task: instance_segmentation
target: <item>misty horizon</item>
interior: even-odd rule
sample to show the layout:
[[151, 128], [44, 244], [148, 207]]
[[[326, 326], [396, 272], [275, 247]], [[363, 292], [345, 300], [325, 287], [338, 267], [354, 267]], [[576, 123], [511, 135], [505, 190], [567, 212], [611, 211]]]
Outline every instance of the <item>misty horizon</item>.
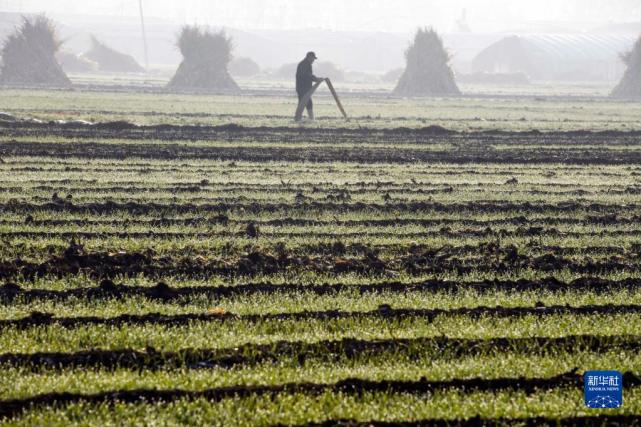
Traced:
[[[362, 31], [407, 32], [418, 26], [431, 26], [442, 32], [456, 32], [466, 29], [475, 32], [510, 31], [521, 29], [535, 29], [544, 24], [549, 27], [556, 23], [561, 29], [564, 23], [575, 23], [574, 29], [588, 29], [608, 24], [641, 22], [641, 3], [635, 0], [569, 0], [562, 2], [551, 0], [535, 1], [523, 0], [481, 0], [472, 2], [465, 0], [405, 0], [401, 2], [388, 0], [354, 0], [347, 2], [340, 0], [327, 0], [321, 6], [292, 0], [278, 0], [267, 3], [260, 0], [238, 0], [212, 3], [204, 0], [168, 1], [142, 1], [147, 18], [163, 19], [175, 23], [188, 23], [245, 29], [280, 30], [319, 29], [339, 31]], [[106, 0], [97, 4], [76, 0], [61, 0], [54, 2], [39, 0], [0, 0], [0, 11], [9, 12], [34, 13], [43, 12], [51, 15], [68, 14], [137, 17], [139, 13], [139, 4], [137, 0]]]

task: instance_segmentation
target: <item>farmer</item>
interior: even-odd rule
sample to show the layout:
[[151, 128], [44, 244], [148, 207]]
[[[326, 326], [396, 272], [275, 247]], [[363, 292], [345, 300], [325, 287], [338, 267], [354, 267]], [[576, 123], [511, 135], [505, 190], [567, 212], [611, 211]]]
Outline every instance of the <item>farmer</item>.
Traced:
[[[313, 84], [324, 80], [325, 79], [314, 76], [312, 68], [312, 64], [317, 58], [315, 52], [308, 52], [305, 58], [298, 65], [296, 75], [296, 90], [298, 95], [299, 103], [310, 89], [312, 88]], [[310, 98], [306, 105], [307, 112], [310, 120], [314, 120], [313, 105], [311, 98]], [[302, 120], [302, 111], [301, 114], [297, 114], [295, 118], [296, 122]]]

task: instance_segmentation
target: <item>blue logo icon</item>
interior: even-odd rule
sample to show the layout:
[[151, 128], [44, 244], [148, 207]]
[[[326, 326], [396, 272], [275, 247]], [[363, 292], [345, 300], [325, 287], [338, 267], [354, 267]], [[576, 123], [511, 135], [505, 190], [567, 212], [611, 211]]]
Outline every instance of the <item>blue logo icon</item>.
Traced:
[[617, 371], [587, 371], [584, 375], [584, 396], [586, 407], [594, 409], [617, 408], [622, 407], [623, 401], [623, 377], [621, 373]]

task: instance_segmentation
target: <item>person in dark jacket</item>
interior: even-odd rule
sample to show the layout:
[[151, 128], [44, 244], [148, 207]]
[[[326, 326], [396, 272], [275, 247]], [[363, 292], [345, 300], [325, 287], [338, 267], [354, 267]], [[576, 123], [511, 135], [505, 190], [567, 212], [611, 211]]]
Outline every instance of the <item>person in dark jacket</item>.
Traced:
[[[305, 95], [312, 87], [314, 83], [324, 80], [325, 79], [317, 77], [313, 74], [312, 65], [317, 58], [315, 52], [308, 52], [305, 58], [298, 65], [296, 75], [296, 89], [299, 101], [300, 102]], [[314, 120], [313, 103], [310, 97], [306, 107], [309, 119]], [[299, 121], [302, 117], [296, 116], [295, 120]]]

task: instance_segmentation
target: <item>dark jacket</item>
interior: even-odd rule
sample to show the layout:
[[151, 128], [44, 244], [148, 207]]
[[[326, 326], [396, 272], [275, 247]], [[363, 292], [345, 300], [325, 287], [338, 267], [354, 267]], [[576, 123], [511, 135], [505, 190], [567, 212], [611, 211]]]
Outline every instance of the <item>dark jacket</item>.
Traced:
[[313, 74], [312, 65], [307, 59], [303, 59], [298, 65], [296, 75], [296, 91], [300, 94], [305, 94], [312, 87], [314, 82], [320, 80]]

